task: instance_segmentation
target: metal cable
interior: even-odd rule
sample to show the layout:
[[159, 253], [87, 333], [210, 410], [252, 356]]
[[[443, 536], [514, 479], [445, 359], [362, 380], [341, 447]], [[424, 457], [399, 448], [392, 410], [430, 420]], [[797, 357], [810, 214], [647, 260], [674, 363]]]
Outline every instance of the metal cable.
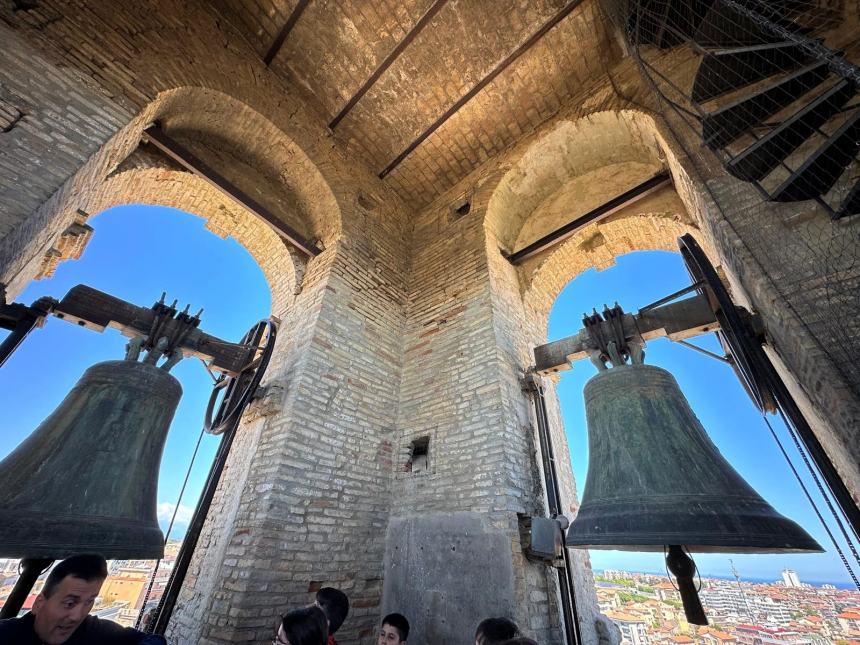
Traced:
[[813, 467], [799, 438], [781, 408], [779, 408], [780, 415], [798, 452], [801, 456], [820, 493], [828, 507], [842, 534], [845, 541], [852, 553], [856, 564], [860, 567], [860, 555], [855, 547], [854, 540], [849, 535], [843, 523], [831, 501], [830, 496], [826, 490], [817, 473]]
[[[201, 429], [196, 445], [179, 494], [178, 499], [165, 535], [165, 546], [167, 543], [170, 535], [181, 504], [182, 499], [200, 447], [205, 430]], [[146, 605], [149, 600], [160, 565], [161, 559], [158, 559], [151, 575], [139, 613], [134, 628], [139, 629], [141, 623], [145, 612]]]
[[837, 552], [845, 568], [858, 590], [860, 590], [860, 584], [842, 550], [824, 519], [822, 515], [798, 473], [778, 436], [764, 413], [762, 416], [775, 441], [802, 490]]

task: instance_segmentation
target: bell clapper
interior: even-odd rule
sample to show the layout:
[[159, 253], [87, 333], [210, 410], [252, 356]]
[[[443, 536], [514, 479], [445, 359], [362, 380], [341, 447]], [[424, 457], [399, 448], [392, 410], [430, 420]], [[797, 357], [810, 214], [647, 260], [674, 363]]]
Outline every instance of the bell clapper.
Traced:
[[696, 566], [693, 560], [680, 545], [669, 545], [666, 557], [666, 563], [669, 570], [676, 578], [687, 621], [692, 624], [699, 625], [709, 625], [694, 582], [694, 577], [696, 573]]

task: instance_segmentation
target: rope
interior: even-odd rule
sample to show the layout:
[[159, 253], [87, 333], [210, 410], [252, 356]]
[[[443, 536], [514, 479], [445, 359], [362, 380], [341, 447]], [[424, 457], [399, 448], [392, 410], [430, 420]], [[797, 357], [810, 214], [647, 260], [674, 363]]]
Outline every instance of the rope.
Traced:
[[[179, 494], [178, 499], [165, 535], [165, 545], [166, 545], [173, 527], [194, 464], [200, 447], [205, 430], [201, 429], [196, 445]], [[151, 575], [135, 625], [135, 629], [139, 629], [143, 618], [146, 606], [149, 600], [160, 565], [162, 559], [158, 559]]]
[[[858, 590], [860, 590], [860, 584], [842, 550], [824, 519], [822, 515], [804, 483], [789, 457], [782, 443], [766, 416], [767, 415], [761, 414], [776, 443], [815, 513], [837, 552], [845, 568]], [[811, 466], [805, 457], [805, 453], [801, 452], [808, 467], [821, 492], [835, 516], [835, 512], [824, 492], [816, 475], [812, 471]], [[787, 423], [786, 425], [789, 429], [789, 433], [794, 437]], [[800, 447], [795, 438], [795, 444], [799, 449]]]

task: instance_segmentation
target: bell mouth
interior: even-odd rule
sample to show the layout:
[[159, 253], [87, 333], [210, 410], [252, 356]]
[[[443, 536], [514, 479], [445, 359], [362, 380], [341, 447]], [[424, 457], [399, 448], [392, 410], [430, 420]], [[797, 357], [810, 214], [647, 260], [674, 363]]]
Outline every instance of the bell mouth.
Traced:
[[661, 552], [666, 545], [685, 545], [689, 550], [700, 553], [819, 553], [825, 550], [797, 523], [779, 514], [761, 498], [737, 497], [701, 497], [682, 501], [674, 496], [649, 498], [622, 498], [589, 503], [586, 499], [567, 532], [566, 543], [567, 547], [611, 550]]
[[0, 514], [0, 558], [43, 558], [60, 559], [79, 553], [97, 553], [108, 559], [161, 559], [164, 554], [164, 537], [157, 523], [124, 518], [54, 514], [49, 516], [29, 511], [3, 510]]
[[[740, 554], [789, 554], [820, 553], [825, 551], [820, 547], [815, 548], [806, 548], [794, 546], [782, 547], [764, 547], [704, 544], [682, 544], [689, 552], [702, 554], [715, 553]], [[597, 550], [603, 550], [633, 552], [664, 552], [670, 544], [678, 544], [678, 542], [673, 542], [671, 537], [668, 541], [658, 544], [607, 544], [605, 539], [601, 544], [584, 544], [567, 542], [566, 546], [570, 548]]]

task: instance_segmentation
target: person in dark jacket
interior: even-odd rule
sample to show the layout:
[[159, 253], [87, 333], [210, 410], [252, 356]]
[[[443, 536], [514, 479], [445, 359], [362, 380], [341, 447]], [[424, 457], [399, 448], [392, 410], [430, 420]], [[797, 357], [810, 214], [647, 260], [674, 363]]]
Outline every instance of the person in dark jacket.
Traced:
[[315, 605], [322, 609], [328, 621], [328, 638], [327, 645], [337, 645], [334, 635], [341, 626], [348, 615], [349, 609], [349, 602], [348, 598], [344, 592], [338, 589], [331, 587], [323, 587], [317, 592], [315, 600]]
[[272, 643], [274, 645], [325, 645], [328, 637], [328, 621], [322, 609], [315, 605], [293, 610], [283, 616], [276, 636]]
[[504, 617], [485, 618], [478, 626], [475, 635], [475, 641], [476, 645], [497, 645], [516, 638], [521, 635], [518, 625], [511, 619]]
[[49, 575], [42, 590], [36, 598], [31, 611], [23, 617], [0, 621], [0, 645], [165, 645], [163, 637], [148, 634], [88, 615], [107, 575], [106, 560], [99, 554], [82, 554], [69, 557], [56, 565]]

